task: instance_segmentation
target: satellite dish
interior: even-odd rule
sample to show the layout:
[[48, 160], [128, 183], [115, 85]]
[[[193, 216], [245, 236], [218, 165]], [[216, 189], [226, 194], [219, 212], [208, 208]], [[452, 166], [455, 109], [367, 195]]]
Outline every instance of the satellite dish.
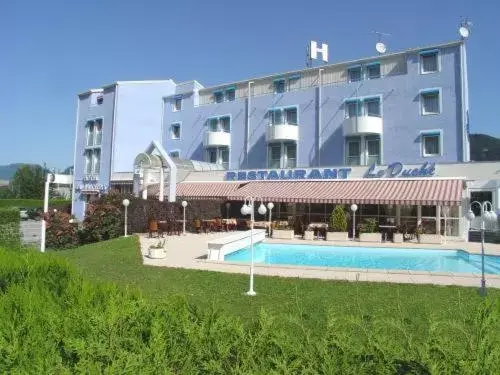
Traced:
[[470, 32], [468, 28], [463, 26], [459, 28], [459, 34], [460, 34], [462, 38], [468, 38], [470, 34]]
[[386, 45], [383, 43], [382, 42], [378, 42], [377, 44], [376, 42], [376, 47], [377, 53], [378, 51], [381, 55], [382, 54], [386, 52]]

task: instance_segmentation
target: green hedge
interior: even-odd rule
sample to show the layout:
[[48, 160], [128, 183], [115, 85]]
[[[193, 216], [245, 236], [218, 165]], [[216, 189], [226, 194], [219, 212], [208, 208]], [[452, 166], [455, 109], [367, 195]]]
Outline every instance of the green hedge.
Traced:
[[20, 214], [18, 209], [14, 208], [0, 208], [0, 245], [12, 247], [19, 247], [21, 242], [20, 225]]
[[[43, 209], [43, 200], [29, 199], [0, 199], [0, 208], [7, 208], [11, 207], [22, 208], [38, 208]], [[49, 201], [49, 207], [57, 206], [61, 207], [71, 205], [71, 200], [61, 199], [53, 199]]]
[[[263, 310], [250, 325], [245, 325], [232, 314], [214, 307], [204, 310], [187, 303], [182, 295], [162, 301], [150, 302], [133, 291], [118, 289], [115, 285], [90, 283], [65, 262], [49, 254], [7, 252], [0, 250], [0, 374], [65, 374], [76, 373], [105, 374], [380, 374], [500, 374], [499, 309], [498, 301], [484, 300], [464, 323], [451, 324], [431, 315], [425, 317], [425, 328], [417, 336], [411, 328], [413, 321], [398, 313], [382, 318], [375, 318], [361, 309], [349, 316], [340, 316], [333, 310], [328, 318], [327, 327], [318, 337], [313, 337], [300, 318], [286, 322]], [[259, 303], [259, 296], [247, 299], [248, 304]], [[294, 327], [293, 333], [282, 329], [284, 323]]]

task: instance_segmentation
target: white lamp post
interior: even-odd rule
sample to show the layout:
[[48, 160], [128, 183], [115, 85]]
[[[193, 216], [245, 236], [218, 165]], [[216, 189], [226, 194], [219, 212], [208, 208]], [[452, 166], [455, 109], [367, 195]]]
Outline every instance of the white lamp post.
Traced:
[[269, 211], [269, 228], [268, 226], [269, 233], [269, 237], [271, 237], [272, 232], [271, 234], [272, 227], [271, 222], [272, 224], [272, 210], [274, 207], [274, 206], [273, 202], [269, 202], [267, 205], [267, 207]]
[[44, 214], [41, 227], [41, 241], [40, 250], [41, 252], [45, 252], [46, 240], [46, 228], [47, 224], [46, 220], [48, 216], [48, 206], [50, 187], [50, 183], [53, 183], [55, 180], [55, 175], [51, 173], [48, 173], [46, 177], [45, 185], [44, 190], [44, 205], [43, 212]]
[[350, 208], [353, 213], [353, 242], [355, 239], [356, 232], [355, 221], [355, 216], [357, 209], [358, 211], [358, 206], [356, 204], [352, 204]]
[[185, 229], [186, 227], [186, 208], [188, 204], [187, 201], [182, 201], [181, 206], [182, 204], [183, 210], [183, 235], [187, 234], [186, 233]]
[[442, 211], [444, 218], [444, 244], [448, 243], [447, 242], [447, 218], [449, 213], [449, 209], [451, 209], [447, 206], [443, 206], [445, 207], [442, 207]]
[[230, 202], [226, 202], [225, 204], [226, 210], [226, 219], [229, 219], [229, 211], [231, 204]]
[[477, 201], [473, 201], [470, 205], [470, 208], [466, 216], [467, 219], [470, 223], [475, 217], [475, 216], [471, 208], [475, 204], [480, 207], [481, 219], [481, 274], [482, 272], [481, 281], [481, 285], [480, 294], [485, 297], [486, 294], [486, 285], [484, 265], [484, 255], [485, 257], [484, 248], [484, 242], [485, 222], [489, 222], [493, 223], [497, 220], [497, 216], [493, 209], [491, 202], [487, 201], [481, 203]]
[[[254, 290], [254, 255], [253, 238], [254, 216], [254, 209], [255, 197], [246, 197], [240, 211], [242, 215], [247, 216], [245, 215], [250, 215], [250, 222], [251, 222], [250, 226], [251, 252], [250, 277], [250, 282], [249, 291], [245, 294], [249, 296], [254, 296], [257, 294]], [[266, 208], [262, 202], [262, 199], [260, 199], [261, 202], [257, 212], [262, 215], [265, 215], [266, 211]]]
[[127, 237], [127, 226], [128, 207], [130, 203], [131, 202], [127, 199], [124, 199], [122, 202], [123, 205], [125, 209], [125, 214], [124, 231], [124, 237]]

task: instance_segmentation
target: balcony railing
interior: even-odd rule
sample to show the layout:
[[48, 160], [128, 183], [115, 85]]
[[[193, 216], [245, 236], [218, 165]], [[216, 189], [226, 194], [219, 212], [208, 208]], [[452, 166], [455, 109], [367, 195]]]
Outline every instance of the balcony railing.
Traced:
[[343, 123], [343, 130], [344, 136], [356, 135], [369, 134], [382, 134], [383, 130], [383, 122], [381, 117], [375, 116], [362, 115], [360, 116], [356, 116], [350, 117], [345, 119]]
[[210, 147], [225, 146], [229, 147], [231, 143], [231, 134], [227, 132], [223, 131], [214, 131], [208, 130], [205, 132], [204, 139], [204, 146], [206, 147]]
[[275, 125], [269, 125], [267, 131], [267, 142], [284, 141], [298, 141], [299, 135], [299, 130], [298, 132], [299, 127], [295, 124], [279, 124]]

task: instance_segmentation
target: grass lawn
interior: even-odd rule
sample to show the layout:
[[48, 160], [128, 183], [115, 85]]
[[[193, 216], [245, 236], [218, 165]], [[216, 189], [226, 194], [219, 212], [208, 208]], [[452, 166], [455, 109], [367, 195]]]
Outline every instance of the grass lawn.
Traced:
[[[318, 333], [325, 329], [328, 314], [333, 314], [341, 319], [356, 316], [371, 319], [383, 319], [397, 316], [411, 323], [414, 332], [418, 333], [420, 327], [424, 327], [429, 317], [462, 325], [474, 317], [476, 309], [482, 298], [478, 295], [477, 288], [451, 287], [381, 283], [328, 281], [305, 279], [256, 276], [255, 281], [256, 297], [248, 297], [243, 294], [248, 288], [248, 276], [215, 272], [143, 266], [139, 250], [138, 237], [132, 236], [84, 246], [55, 253], [59, 256], [66, 258], [92, 280], [113, 282], [124, 286], [136, 288], [147, 298], [158, 299], [173, 295], [181, 295], [186, 297], [188, 301], [205, 308], [213, 306], [236, 315], [246, 322], [252, 322], [262, 309], [293, 325], [298, 322]], [[489, 289], [488, 299], [500, 300], [500, 290]]]

